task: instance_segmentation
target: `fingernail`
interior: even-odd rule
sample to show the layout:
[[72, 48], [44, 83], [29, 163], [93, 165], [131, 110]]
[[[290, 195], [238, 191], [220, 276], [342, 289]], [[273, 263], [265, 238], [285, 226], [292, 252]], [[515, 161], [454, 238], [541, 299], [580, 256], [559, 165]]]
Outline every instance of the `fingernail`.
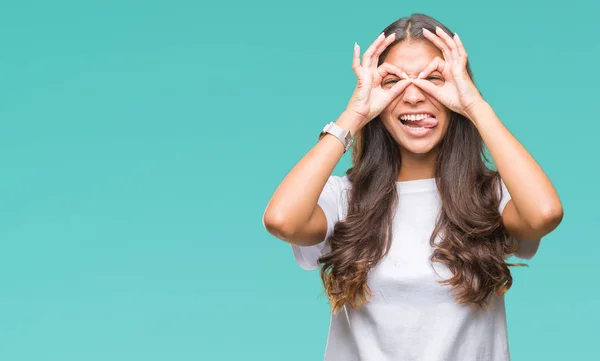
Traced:
[[419, 73], [419, 75], [417, 77], [417, 79], [421, 79], [421, 78], [423, 74], [423, 72]]
[[424, 28], [422, 28], [422, 32], [430, 32], [428, 29]]

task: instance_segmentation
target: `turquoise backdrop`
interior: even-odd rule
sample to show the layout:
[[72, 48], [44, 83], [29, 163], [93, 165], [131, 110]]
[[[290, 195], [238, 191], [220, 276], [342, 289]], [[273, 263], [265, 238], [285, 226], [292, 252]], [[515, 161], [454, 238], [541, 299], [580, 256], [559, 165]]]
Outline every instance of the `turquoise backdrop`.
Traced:
[[[598, 267], [600, 244], [595, 227], [599, 223], [598, 158], [598, 95], [600, 54], [597, 19], [600, 5], [592, 1], [377, 1], [227, 1], [30, 1], [0, 3], [0, 361], [179, 360], [322, 360], [329, 323], [328, 309], [317, 272], [304, 272], [294, 263], [290, 246], [266, 233], [260, 220], [270, 196], [284, 176], [315, 143], [319, 130], [343, 110], [356, 84], [350, 61], [355, 40], [365, 49], [388, 23], [417, 11], [432, 15], [459, 33], [469, 53], [478, 86], [507, 126], [544, 168], [559, 191], [566, 214], [561, 226], [544, 240], [529, 268], [514, 269], [515, 284], [507, 296], [510, 345], [513, 361], [600, 360], [597, 342], [600, 321]], [[334, 172], [341, 175], [350, 164], [346, 154]]]

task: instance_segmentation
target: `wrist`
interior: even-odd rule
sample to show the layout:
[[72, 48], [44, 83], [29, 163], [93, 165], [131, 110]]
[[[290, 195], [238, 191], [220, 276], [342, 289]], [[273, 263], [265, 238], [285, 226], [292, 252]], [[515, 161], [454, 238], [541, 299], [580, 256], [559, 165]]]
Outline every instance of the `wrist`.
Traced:
[[364, 117], [363, 117], [356, 113], [351, 111], [344, 111], [338, 118], [335, 122], [337, 125], [346, 130], [350, 131], [351, 135], [354, 136], [361, 129], [361, 125], [364, 121]]
[[466, 112], [466, 117], [474, 123], [476, 124], [480, 119], [484, 118], [488, 115], [490, 111], [492, 111], [491, 107], [485, 100], [481, 99], [473, 104]]

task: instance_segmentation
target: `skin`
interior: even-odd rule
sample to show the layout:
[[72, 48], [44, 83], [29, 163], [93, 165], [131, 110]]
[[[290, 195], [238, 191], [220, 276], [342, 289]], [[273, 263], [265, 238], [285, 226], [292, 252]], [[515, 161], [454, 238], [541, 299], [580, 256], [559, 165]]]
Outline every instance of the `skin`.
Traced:
[[[403, 95], [412, 100], [415, 105], [421, 97], [424, 105], [436, 101], [451, 111], [461, 114], [471, 121], [478, 130], [512, 198], [507, 204], [502, 215], [504, 225], [509, 232], [519, 240], [537, 241], [555, 229], [562, 222], [563, 210], [559, 197], [550, 180], [528, 151], [510, 132], [496, 115], [492, 108], [482, 97], [466, 71], [467, 53], [459, 35], [451, 36], [438, 27], [433, 33], [423, 28], [423, 35], [441, 54], [405, 43], [400, 45], [408, 50], [421, 52], [403, 55], [396, 49], [385, 61], [382, 67], [385, 71], [373, 71], [373, 63], [377, 63], [379, 56], [387, 46], [393, 42], [394, 34], [386, 38], [380, 36], [365, 53], [369, 60], [363, 62], [360, 70], [355, 69], [360, 84], [361, 77], [372, 75], [371, 86], [380, 90], [370, 92], [368, 99], [379, 106], [380, 99], [392, 99], [380, 110], [386, 126], [396, 139], [403, 156], [403, 167], [399, 180], [411, 180], [434, 176], [433, 153], [441, 137], [433, 131], [431, 142], [420, 140], [416, 142], [411, 139], [400, 136], [394, 120], [400, 112], [395, 108], [407, 106], [408, 102], [403, 102]], [[385, 80], [395, 75], [399, 81], [387, 90]], [[430, 61], [415, 79], [414, 74], [428, 57]], [[349, 104], [349, 109], [356, 111], [357, 97], [353, 96]], [[442, 74], [443, 82], [432, 81], [431, 76]], [[413, 86], [420, 88], [423, 93], [419, 94]], [[447, 125], [442, 129], [441, 136], [445, 133]]]
[[[435, 98], [413, 83], [411, 83], [379, 114], [383, 124], [398, 144], [402, 157], [403, 165], [398, 181], [433, 177], [439, 144], [447, 131], [450, 118], [450, 110]], [[413, 79], [423, 72], [434, 59], [443, 56], [441, 51], [436, 47], [425, 41], [406, 41], [396, 44], [391, 48], [386, 57], [385, 62], [403, 70], [404, 75], [391, 74], [383, 78], [382, 85], [383, 89], [389, 89], [396, 83], [407, 76]], [[407, 112], [425, 112], [433, 114], [439, 123], [432, 132], [424, 137], [414, 137], [405, 131], [399, 120], [400, 115]], [[427, 80], [437, 86], [443, 84], [444, 80], [440, 71], [436, 70], [429, 75]]]
[[[532, 156], [501, 122], [490, 105], [483, 99], [466, 71], [467, 53], [458, 35], [451, 36], [438, 28], [434, 33], [423, 29], [423, 36], [432, 43], [426, 46], [407, 42], [392, 51], [382, 65], [378, 66], [379, 56], [394, 40], [395, 34], [386, 37], [382, 34], [368, 47], [361, 60], [359, 46], [355, 43], [352, 67], [357, 77], [357, 85], [346, 108], [336, 121], [337, 125], [355, 134], [370, 121], [380, 114], [386, 127], [397, 141], [403, 159], [400, 181], [434, 177], [433, 155], [447, 128], [447, 116], [444, 109], [461, 114], [471, 121], [480, 133], [499, 173], [512, 197], [504, 209], [502, 220], [507, 230], [527, 247], [526, 243], [540, 239], [555, 229], [563, 219], [563, 209], [558, 195], [550, 180]], [[343, 145], [337, 138], [328, 134], [313, 146], [285, 177], [273, 195], [262, 218], [269, 232], [284, 241], [301, 246], [311, 246], [323, 241], [327, 227], [326, 218], [317, 201], [329, 177], [343, 154]], [[417, 109], [421, 106], [439, 116], [438, 128], [424, 139], [417, 140], [407, 137], [396, 122], [397, 116], [406, 109]], [[393, 85], [382, 82], [394, 76], [398, 79]], [[442, 75], [443, 83], [434, 78], [438, 73]]]
[[[512, 198], [507, 204], [502, 215], [503, 222], [507, 230], [521, 242], [521, 246], [526, 250], [528, 241], [538, 241], [552, 231], [562, 222], [563, 210], [560, 199], [550, 180], [540, 166], [526, 149], [510, 132], [497, 116], [491, 106], [483, 98], [466, 72], [467, 52], [458, 34], [451, 36], [438, 28], [435, 33], [424, 30], [423, 35], [442, 51], [443, 58], [435, 59], [426, 70], [418, 78], [411, 81], [451, 110], [463, 115], [473, 123], [479, 132]], [[432, 71], [441, 71], [445, 79], [444, 85], [436, 86], [422, 79]]]

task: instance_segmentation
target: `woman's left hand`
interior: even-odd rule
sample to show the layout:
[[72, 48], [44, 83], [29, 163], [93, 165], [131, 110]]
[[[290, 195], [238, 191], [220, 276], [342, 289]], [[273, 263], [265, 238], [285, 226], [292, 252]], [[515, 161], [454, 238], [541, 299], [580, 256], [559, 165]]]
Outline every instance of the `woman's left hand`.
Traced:
[[[443, 60], [437, 57], [423, 70], [416, 79], [412, 79], [413, 83], [435, 98], [451, 110], [470, 118], [470, 113], [476, 104], [484, 100], [467, 72], [466, 66], [467, 62], [467, 53], [458, 35], [451, 37], [440, 28], [436, 28], [436, 35], [423, 28], [423, 35], [442, 51], [444, 58]], [[439, 87], [426, 79], [432, 71], [440, 71], [444, 79], [444, 84]]]

